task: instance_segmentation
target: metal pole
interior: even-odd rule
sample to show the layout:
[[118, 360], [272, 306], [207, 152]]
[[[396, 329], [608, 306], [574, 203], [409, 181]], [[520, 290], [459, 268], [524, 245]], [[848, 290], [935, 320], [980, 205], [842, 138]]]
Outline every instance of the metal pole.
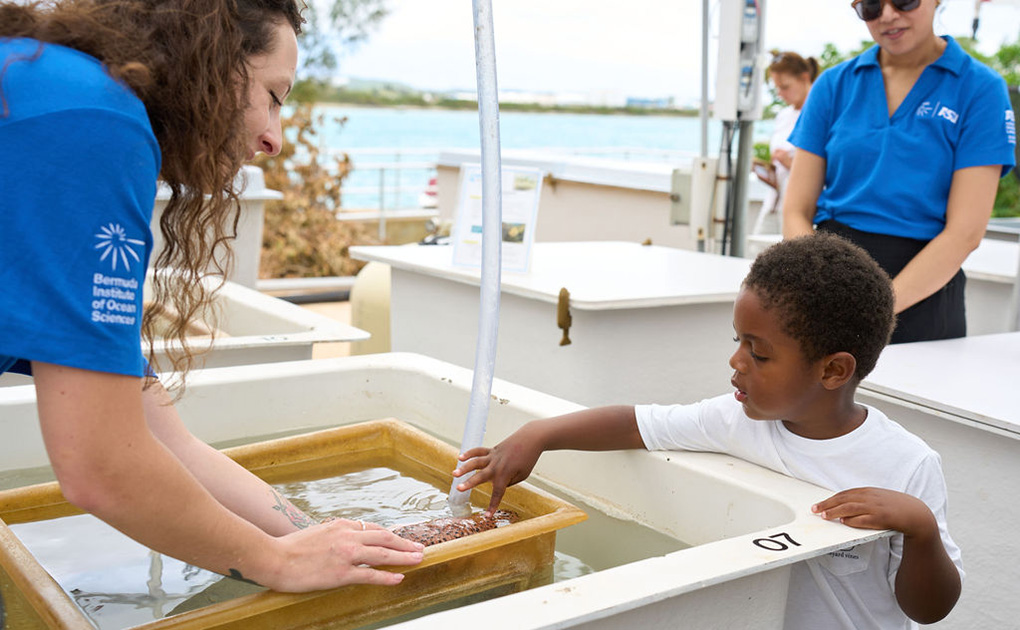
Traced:
[[701, 99], [699, 112], [700, 122], [700, 157], [706, 158], [708, 153], [708, 92], [709, 80], [708, 75], [709, 43], [709, 0], [702, 0], [702, 20], [701, 59], [702, 63], [701, 74]]
[[748, 183], [753, 152], [753, 121], [738, 121], [739, 140], [736, 166], [731, 175], [731, 181], [734, 198], [729, 254], [735, 257], [743, 257], [746, 239], [747, 195]]
[[395, 176], [396, 180], [395, 184], [396, 200], [395, 208], [399, 210], [402, 206], [402, 194], [400, 182], [401, 170], [400, 164], [401, 158], [401, 154], [398, 149], [395, 156], [395, 160], [396, 164], [395, 169]]
[[385, 241], [386, 235], [385, 212], [385, 168], [380, 166], [379, 173], [379, 209], [378, 232], [378, 237], [381, 241]]

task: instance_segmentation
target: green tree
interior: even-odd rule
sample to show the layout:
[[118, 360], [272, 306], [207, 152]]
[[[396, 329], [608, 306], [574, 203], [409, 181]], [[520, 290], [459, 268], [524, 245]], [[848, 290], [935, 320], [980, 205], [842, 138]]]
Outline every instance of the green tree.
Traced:
[[1020, 85], [1020, 40], [1003, 46], [992, 56], [990, 65], [998, 71], [1003, 77], [1009, 86], [1014, 88]]
[[840, 51], [834, 44], [830, 43], [825, 44], [823, 50], [818, 59], [820, 72], [858, 55], [875, 45], [873, 40], [862, 40], [857, 48], [844, 53]]
[[847, 57], [844, 53], [840, 52], [834, 44], [830, 43], [826, 43], [818, 59], [819, 60], [820, 70], [824, 70], [844, 61]]
[[[966, 51], [976, 59], [989, 66], [1000, 74], [1007, 83], [1010, 99], [1014, 112], [1020, 111], [1020, 97], [1017, 90], [1020, 85], [1020, 39], [1004, 45], [990, 57], [982, 54], [975, 49], [975, 42], [969, 38], [958, 38], [957, 40]], [[1020, 216], [1020, 172], [1014, 169], [1011, 175], [1000, 179], [992, 215], [994, 217], [1011, 217]], [[1015, 150], [1015, 155], [1020, 161], [1020, 151]]]
[[304, 14], [306, 22], [299, 40], [303, 60], [299, 80], [295, 86], [291, 98], [297, 102], [313, 102], [328, 83], [328, 79], [337, 69], [342, 51], [357, 45], [367, 37], [389, 13], [388, 0], [309, 0]]

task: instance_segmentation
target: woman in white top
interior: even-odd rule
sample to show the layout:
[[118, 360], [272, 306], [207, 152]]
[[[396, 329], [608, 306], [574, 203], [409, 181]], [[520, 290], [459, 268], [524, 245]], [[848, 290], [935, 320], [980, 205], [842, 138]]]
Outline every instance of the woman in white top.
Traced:
[[787, 106], [778, 112], [774, 121], [774, 129], [769, 144], [771, 163], [767, 169], [768, 173], [759, 173], [759, 177], [772, 187], [764, 203], [754, 226], [753, 233], [761, 233], [765, 218], [778, 210], [789, 175], [795, 148], [788, 140], [813, 83], [819, 72], [819, 64], [813, 57], [805, 58], [794, 52], [772, 51], [773, 59], [767, 70], [770, 79], [778, 96]]

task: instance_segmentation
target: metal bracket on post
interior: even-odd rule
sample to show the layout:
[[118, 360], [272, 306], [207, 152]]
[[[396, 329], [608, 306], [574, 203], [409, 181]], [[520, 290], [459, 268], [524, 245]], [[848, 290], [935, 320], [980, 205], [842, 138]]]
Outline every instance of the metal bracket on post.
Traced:
[[709, 233], [717, 197], [716, 191], [718, 158], [695, 157], [688, 169], [675, 168], [671, 175], [670, 212], [670, 225], [690, 225], [691, 248], [696, 246], [695, 236], [700, 232], [703, 239]]
[[690, 171], [684, 171], [678, 168], [674, 168], [672, 173], [671, 180], [670, 203], [671, 203], [670, 218], [671, 225], [689, 225], [691, 220], [691, 204], [692, 176]]
[[[1013, 286], [1011, 302], [1009, 308], [1009, 322], [1010, 330], [1015, 331], [1020, 331], [1020, 256], [1018, 256], [1018, 261], [1017, 272], [1013, 282]], [[1020, 238], [1017, 243], [1020, 244]]]
[[565, 287], [560, 290], [558, 299], [557, 310], [557, 326], [564, 331], [559, 345], [562, 346], [569, 345], [572, 343], [569, 337], [569, 330], [572, 324], [572, 318], [569, 308], [570, 293]]

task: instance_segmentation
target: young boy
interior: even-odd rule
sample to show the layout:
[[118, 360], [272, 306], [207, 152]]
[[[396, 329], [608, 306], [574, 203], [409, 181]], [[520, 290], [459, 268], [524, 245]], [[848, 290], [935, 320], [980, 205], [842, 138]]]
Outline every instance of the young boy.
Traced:
[[889, 278], [863, 250], [838, 237], [821, 233], [778, 243], [759, 256], [744, 281], [733, 310], [737, 347], [731, 358], [733, 393], [687, 405], [609, 406], [531, 422], [493, 448], [474, 448], [460, 456], [467, 464], [454, 475], [476, 472], [459, 486], [463, 491], [490, 480], [494, 486], [489, 511], [497, 508], [507, 486], [526, 479], [543, 451], [556, 449], [601, 450], [629, 449], [713, 451], [729, 454], [838, 492], [810, 509], [821, 517], [861, 528], [896, 530], [899, 534], [793, 565], [785, 622], [788, 629], [851, 628], [909, 628], [943, 619], [952, 609], [960, 595], [962, 574], [960, 552], [946, 529], [946, 489], [938, 454], [875, 408], [854, 402], [856, 386], [873, 368], [894, 327], [893, 296]]

